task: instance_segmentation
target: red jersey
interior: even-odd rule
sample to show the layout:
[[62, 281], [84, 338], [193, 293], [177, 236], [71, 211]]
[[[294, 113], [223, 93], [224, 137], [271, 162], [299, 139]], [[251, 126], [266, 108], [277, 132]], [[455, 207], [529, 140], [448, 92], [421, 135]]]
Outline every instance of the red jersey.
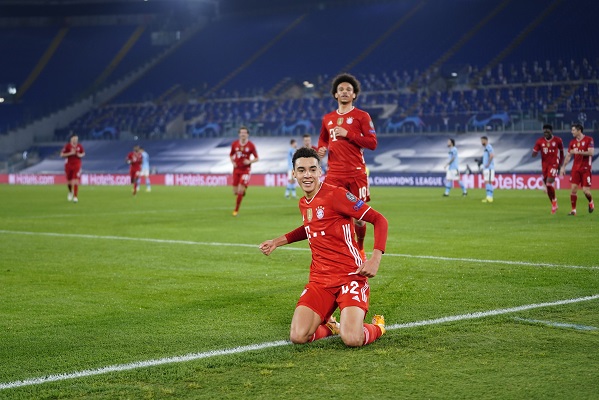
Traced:
[[[594, 148], [594, 142], [591, 136], [583, 136], [580, 140], [574, 139], [569, 144], [568, 152], [576, 148], [579, 151], [587, 151], [590, 149]], [[592, 162], [592, 157], [587, 155], [583, 155], [575, 154], [574, 159], [572, 170], [575, 171], [584, 171], [591, 170]]]
[[[336, 110], [324, 116], [322, 122], [318, 144], [318, 148], [323, 147], [328, 147], [328, 174], [336, 176], [349, 177], [358, 174], [365, 174], [366, 167], [363, 155], [363, 148], [375, 150], [377, 145], [377, 140], [374, 125], [368, 113], [355, 107], [343, 115]], [[341, 126], [348, 131], [347, 137], [337, 137], [332, 130], [337, 126]]]
[[141, 170], [142, 158], [142, 154], [133, 151], [128, 154], [127, 159], [130, 165], [130, 170], [132, 171]]
[[533, 148], [533, 153], [541, 153], [542, 167], [548, 167], [557, 168], [563, 160], [564, 155], [563, 142], [561, 138], [554, 136], [548, 141], [544, 136], [537, 140]]
[[[77, 168], [81, 168], [81, 158], [76, 155], [72, 155], [65, 158], [65, 163], [68, 167]], [[74, 150], [75, 147], [76, 147], [78, 153], [84, 153], [84, 149], [82, 145], [78, 143], [77, 146], [73, 146], [70, 142], [65, 144], [61, 152], [64, 153], [68, 153]]]
[[236, 172], [243, 173], [249, 173], [251, 168], [251, 164], [244, 164], [244, 160], [251, 160], [250, 156], [253, 156], [255, 158], [259, 158], [254, 144], [250, 140], [243, 146], [238, 139], [231, 144], [230, 157], [234, 158], [235, 168]]
[[[310, 281], [333, 287], [346, 282], [349, 275], [355, 272], [363, 262], [354, 237], [354, 224], [352, 217], [360, 221], [371, 209], [365, 202], [356, 198], [353, 194], [342, 188], [323, 183], [320, 188], [312, 199], [300, 198], [299, 206], [303, 221], [303, 225], [309, 241], [312, 254], [312, 260], [310, 268]], [[375, 246], [383, 251], [386, 238], [386, 234], [376, 238], [377, 242]], [[358, 275], [351, 275], [352, 280], [365, 280], [368, 278]], [[377, 213], [373, 209], [372, 214]]]

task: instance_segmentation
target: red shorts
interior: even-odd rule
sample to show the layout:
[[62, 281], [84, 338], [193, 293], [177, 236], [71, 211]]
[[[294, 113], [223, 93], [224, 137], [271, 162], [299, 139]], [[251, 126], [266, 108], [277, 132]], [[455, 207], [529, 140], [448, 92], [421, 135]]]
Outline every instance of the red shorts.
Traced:
[[250, 178], [250, 172], [239, 172], [236, 170], [234, 170], [233, 175], [233, 186], [237, 187], [240, 184], [246, 187], [248, 187]]
[[542, 168], [542, 172], [543, 180], [546, 181], [548, 177], [549, 178], [553, 178], [555, 179], [558, 175], [559, 171], [559, 167], [556, 165], [543, 165]]
[[363, 309], [366, 316], [369, 306], [369, 299], [370, 289], [367, 280], [353, 280], [349, 279], [345, 285], [339, 287], [329, 288], [323, 286], [323, 285], [311, 282], [306, 285], [297, 303], [296, 307], [301, 305], [309, 308], [318, 314], [325, 323], [337, 308], [341, 310], [349, 306], [355, 306]]
[[134, 183], [140, 175], [141, 169], [130, 169], [130, 175], [131, 183]]
[[592, 175], [591, 170], [571, 170], [570, 183], [575, 184], [582, 187], [591, 187], [591, 183], [592, 183], [591, 179]]
[[342, 187], [346, 189], [351, 193], [355, 195], [360, 199], [366, 202], [370, 201], [369, 183], [367, 175], [363, 174], [351, 177], [341, 177], [331, 176], [331, 174], [328, 174], [325, 179], [325, 182], [334, 186]]
[[68, 165], [70, 164], [65, 164], [65, 172], [67, 181], [76, 180], [80, 179], [81, 171], [81, 167], [80, 165], [76, 166]]

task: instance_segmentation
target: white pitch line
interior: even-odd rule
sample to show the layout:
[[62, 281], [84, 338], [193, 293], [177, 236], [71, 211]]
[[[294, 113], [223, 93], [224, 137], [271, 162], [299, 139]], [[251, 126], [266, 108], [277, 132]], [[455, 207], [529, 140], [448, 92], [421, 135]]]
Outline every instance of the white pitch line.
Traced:
[[518, 317], [513, 318], [518, 321], [526, 322], [532, 324], [539, 325], [539, 324], [548, 326], [553, 327], [562, 328], [566, 328], [585, 331], [594, 331], [599, 330], [599, 328], [592, 326], [588, 326], [579, 324], [563, 323], [558, 322], [541, 320], [520, 318]]
[[[84, 234], [54, 233], [52, 232], [36, 232], [20, 231], [0, 230], [0, 234], [10, 234], [40, 236], [67, 237], [90, 239], [121, 240], [130, 241], [137, 241], [157, 243], [215, 246], [258, 248], [258, 244], [227, 243], [211, 242], [192, 241], [165, 239], [141, 238], [114, 236], [108, 235], [108, 236]], [[599, 270], [599, 266], [588, 266], [542, 263], [536, 263], [521, 261], [499, 260], [494, 260], [467, 258], [461, 258], [434, 256], [385, 253], [386, 256], [422, 259], [427, 259], [447, 261], [460, 261], [478, 263], [500, 264], [541, 267]], [[310, 251], [306, 248], [288, 247], [286, 246], [281, 248], [282, 250], [305, 251]]]
[[[200, 353], [191, 353], [186, 355], [115, 365], [69, 373], [58, 374], [4, 383], [0, 383], [0, 390], [34, 385], [71, 379], [93, 376], [114, 372], [119, 372], [167, 364], [178, 363], [214, 357], [289, 345], [292, 343], [288, 341], [275, 341], [220, 350], [216, 350]], [[402, 329], [475, 319], [529, 310], [539, 308], [570, 304], [599, 299], [599, 293], [591, 296], [535, 304], [531, 304], [515, 307], [445, 317], [402, 324], [389, 325], [385, 329], [390, 330]]]
[[515, 265], [527, 266], [546, 267], [558, 267], [576, 269], [599, 269], [599, 266], [589, 266], [567, 265], [562, 264], [540, 263], [536, 263], [520, 261], [500, 260], [491, 260], [467, 258], [447, 257], [435, 256], [400, 254], [389, 254], [385, 253], [385, 255], [397, 257], [428, 259], [438, 260], [457, 261], [500, 264]]

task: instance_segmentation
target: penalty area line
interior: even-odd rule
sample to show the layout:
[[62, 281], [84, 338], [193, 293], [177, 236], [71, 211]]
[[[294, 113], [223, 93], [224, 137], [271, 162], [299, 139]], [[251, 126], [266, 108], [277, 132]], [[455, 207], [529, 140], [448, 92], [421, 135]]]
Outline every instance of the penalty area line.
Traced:
[[[229, 349], [218, 350], [157, 359], [109, 366], [75, 372], [58, 374], [4, 383], [0, 383], [0, 390], [34, 385], [65, 380], [100, 375], [113, 372], [119, 372], [167, 364], [186, 362], [226, 355], [236, 354], [265, 349], [290, 345], [290, 341], [276, 341], [237, 347]], [[444, 317], [401, 324], [387, 325], [386, 330], [393, 330], [440, 324], [444, 323], [476, 319], [546, 307], [551, 307], [588, 301], [599, 299], [599, 294], [589, 296], [520, 306]]]
[[[258, 244], [228, 243], [193, 241], [166, 239], [140, 238], [106, 235], [76, 234], [47, 232], [18, 231], [0, 230], [0, 234], [28, 235], [35, 236], [67, 237], [87, 239], [94, 239], [132, 241], [149, 242], [153, 243], [195, 245], [258, 248]], [[446, 257], [439, 256], [417, 255], [390, 253], [385, 253], [386, 256], [420, 259], [426, 259], [446, 261], [460, 261], [476, 263], [499, 264], [540, 267], [579, 269], [599, 270], [599, 266], [588, 266], [542, 263], [536, 263], [523, 261], [495, 260], [468, 258]], [[309, 251], [309, 248], [287, 247], [282, 247], [281, 250], [292, 251]]]

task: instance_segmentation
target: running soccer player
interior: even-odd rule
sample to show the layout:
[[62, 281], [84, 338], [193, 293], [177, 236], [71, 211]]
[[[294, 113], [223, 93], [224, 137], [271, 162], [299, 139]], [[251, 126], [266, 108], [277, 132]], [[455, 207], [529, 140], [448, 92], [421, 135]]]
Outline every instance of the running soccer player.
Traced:
[[133, 147], [133, 151], [129, 152], [125, 160], [126, 163], [130, 165], [130, 181], [133, 186], [132, 190], [132, 194], [135, 196], [137, 193], [139, 186], [141, 168], [142, 160], [142, 156], [140, 146], [136, 145]]
[[[296, 344], [311, 342], [338, 333], [346, 346], [359, 347], [373, 342], [385, 333], [385, 323], [383, 315], [375, 315], [371, 324], [363, 323], [369, 308], [370, 289], [367, 279], [376, 276], [386, 246], [388, 223], [385, 217], [346, 189], [321, 182], [320, 177], [322, 173], [318, 154], [314, 149], [301, 148], [293, 155], [294, 175], [305, 194], [298, 202], [303, 224], [294, 230], [278, 238], [265, 241], [259, 245], [261, 251], [268, 256], [279, 246], [307, 239], [312, 253], [309, 280], [296, 306], [290, 328], [290, 340]], [[374, 227], [374, 249], [370, 259], [361, 258], [354, 236], [354, 226], [352, 219], [370, 222]], [[340, 323], [336, 322], [332, 315], [338, 306], [340, 310]]]
[[[337, 100], [338, 106], [336, 110], [323, 116], [318, 145], [318, 155], [322, 160], [328, 151], [328, 169], [325, 181], [329, 184], [342, 187], [354, 194], [361, 200], [365, 202], [370, 201], [369, 183], [366, 166], [363, 154], [364, 148], [375, 150], [377, 146], [377, 140], [375, 128], [370, 116], [367, 112], [359, 109], [353, 105], [360, 91], [360, 82], [353, 76], [346, 73], [333, 78], [331, 89], [331, 94]], [[366, 232], [366, 225], [364, 221], [355, 220], [355, 228], [358, 248], [363, 255], [364, 240]]]
[[248, 187], [250, 178], [251, 165], [259, 160], [255, 145], [249, 139], [249, 129], [243, 125], [238, 132], [239, 139], [232, 143], [230, 153], [230, 159], [233, 165], [233, 192], [236, 197], [236, 204], [232, 215], [237, 216], [239, 211], [240, 205]]
[[588, 213], [594, 212], [594, 202], [591, 194], [592, 172], [592, 160], [594, 153], [594, 142], [592, 137], [583, 134], [583, 125], [574, 123], [571, 127], [571, 132], [573, 136], [573, 140], [569, 144], [568, 153], [560, 170], [560, 176], [564, 176], [566, 167], [573, 155], [574, 161], [570, 176], [571, 188], [571, 192], [570, 196], [572, 209], [568, 215], [572, 216], [576, 216], [577, 192], [580, 185], [588, 201]]
[[67, 200], [78, 204], [78, 189], [82, 163], [81, 158], [85, 156], [85, 151], [82, 145], [78, 141], [78, 134], [74, 134], [70, 136], [69, 142], [65, 144], [60, 154], [60, 157], [65, 158], [65, 173], [67, 181], [68, 193]]
[[536, 157], [540, 151], [541, 155], [543, 181], [546, 187], [548, 196], [551, 203], [551, 213], [555, 214], [558, 208], [558, 206], [554, 184], [556, 178], [560, 170], [564, 160], [564, 151], [562, 139], [553, 135], [553, 129], [551, 124], [545, 124], [543, 127], [543, 136], [536, 141], [532, 151], [532, 157]]

